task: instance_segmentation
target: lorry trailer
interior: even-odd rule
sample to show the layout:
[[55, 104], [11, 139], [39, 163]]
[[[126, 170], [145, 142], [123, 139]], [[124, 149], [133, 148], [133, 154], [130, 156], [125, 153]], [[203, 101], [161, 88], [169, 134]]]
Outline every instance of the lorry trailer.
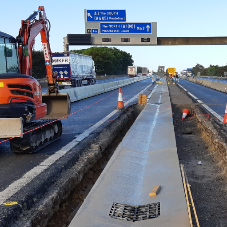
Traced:
[[128, 77], [136, 77], [137, 75], [137, 66], [128, 66]]
[[148, 72], [148, 68], [146, 67], [142, 67], [142, 76], [147, 76]]
[[96, 78], [95, 67], [94, 62], [91, 56], [79, 54], [71, 52], [66, 52], [68, 53], [52, 53], [52, 61], [53, 71], [56, 78], [56, 82], [58, 83], [59, 88], [63, 88], [65, 85], [69, 85], [73, 87], [79, 87], [83, 85], [94, 85], [96, 82]]
[[132, 77], [141, 76], [144, 74], [145, 77], [145, 73], [147, 76], [147, 71], [148, 71], [146, 67], [136, 66], [128, 66], [128, 77]]

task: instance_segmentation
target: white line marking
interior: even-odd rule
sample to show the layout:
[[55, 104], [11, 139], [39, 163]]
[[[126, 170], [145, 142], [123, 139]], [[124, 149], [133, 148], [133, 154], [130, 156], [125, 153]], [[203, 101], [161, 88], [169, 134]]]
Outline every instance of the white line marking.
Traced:
[[202, 104], [202, 106], [203, 106], [210, 112], [221, 122], [223, 122], [223, 117], [222, 117], [218, 114], [205, 104]]
[[193, 97], [194, 96], [194, 98], [198, 100], [196, 100], [199, 104], [200, 102], [204, 108], [205, 108], [211, 113], [221, 122], [223, 122], [223, 117], [222, 117], [217, 113], [205, 104], [202, 104], [203, 102], [200, 100], [195, 96], [191, 94], [189, 91], [188, 94], [189, 94]]
[[192, 94], [192, 93], [189, 92], [187, 93], [195, 99], [199, 99], [197, 97]]
[[178, 84], [178, 86], [180, 86], [183, 90], [187, 91], [187, 89], [185, 89], [182, 85]]
[[[63, 156], [72, 148], [85, 138], [92, 132], [96, 129], [117, 112], [120, 110], [115, 110], [94, 125], [90, 128], [85, 131], [76, 138], [54, 154], [52, 155], [41, 163], [40, 164], [40, 165], [35, 167], [29, 171], [19, 179], [15, 181], [11, 184], [4, 190], [0, 193], [0, 204], [2, 204], [6, 201], [12, 196], [16, 193], [22, 188], [30, 182], [37, 176], [40, 174], [55, 162]], [[129, 103], [138, 97], [140, 93], [146, 90], [146, 89], [152, 85], [151, 83], [150, 85], [126, 102], [125, 104]]]

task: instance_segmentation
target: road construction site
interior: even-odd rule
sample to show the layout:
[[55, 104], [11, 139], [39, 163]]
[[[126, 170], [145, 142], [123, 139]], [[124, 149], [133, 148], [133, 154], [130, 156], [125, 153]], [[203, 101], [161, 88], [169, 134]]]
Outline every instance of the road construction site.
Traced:
[[[203, 109], [193, 100], [189, 96], [182, 88], [175, 84], [175, 85], [168, 85], [173, 115], [173, 119], [179, 164], [183, 164], [190, 186], [200, 226], [224, 226], [227, 221], [226, 211], [227, 207], [225, 201], [227, 194], [226, 164], [224, 155], [226, 151], [223, 145], [223, 141], [226, 137], [225, 126], [212, 117], [213, 116], [208, 117], [207, 112]], [[69, 198], [62, 203], [58, 212], [52, 217], [47, 226], [68, 226], [74, 216], [83, 202], [92, 186], [100, 173], [100, 163], [104, 164], [108, 162], [108, 158], [104, 155], [105, 163], [103, 159], [84, 177], [83, 184], [72, 193]], [[186, 118], [186, 119], [182, 121], [182, 110], [186, 108], [191, 112]], [[193, 212], [191, 204], [192, 220], [193, 226], [197, 226], [195, 216]], [[160, 138], [161, 142], [164, 138]]]
[[[161, 220], [168, 220], [169, 225], [172, 216], [176, 222], [181, 220], [184, 226], [190, 226], [190, 219], [195, 227], [197, 215], [200, 226], [223, 226], [227, 223], [225, 199], [227, 195], [226, 188], [226, 164], [225, 160], [226, 150], [225, 144], [226, 128], [216, 117], [209, 113], [178, 84], [169, 84], [167, 90], [167, 84], [161, 82], [147, 87], [145, 94], [150, 94], [147, 105], [132, 104], [128, 106], [125, 110], [116, 112], [114, 116], [100, 128], [82, 141], [73, 149], [71, 153], [61, 159], [62, 167], [67, 161], [69, 165], [65, 166], [63, 171], [59, 171], [58, 178], [53, 185], [47, 184], [48, 190], [41, 187], [43, 192], [26, 202], [18, 208], [14, 205], [2, 209], [4, 215], [5, 225], [2, 221], [2, 226], [17, 226], [73, 226], [73, 219], [77, 217], [77, 213], [83, 211], [83, 206], [88, 205], [92, 188], [96, 184], [95, 188], [99, 187], [100, 183], [99, 174], [108, 172], [104, 167], [109, 164], [109, 159], [119, 152], [120, 142], [125, 139], [127, 131], [136, 132], [134, 122], [139, 115], [138, 122], [147, 111], [154, 111], [158, 105], [160, 113], [164, 114], [153, 133], [155, 143], [151, 145], [159, 149], [161, 144], [169, 148], [176, 142], [176, 157], [173, 178], [177, 177], [178, 181], [177, 185], [174, 180], [169, 181], [170, 188], [163, 181], [161, 172], [152, 170], [158, 163], [168, 169], [167, 165], [172, 158], [165, 155], [154, 163], [148, 169], [144, 169], [146, 178], [150, 182], [144, 193], [132, 198], [132, 205], [145, 205], [134, 200], [139, 196], [147, 201], [161, 200], [160, 212], [158, 216], [152, 219], [132, 222], [113, 219], [109, 215], [105, 216], [106, 220], [124, 227], [131, 223], [136, 226], [144, 226], [157, 222], [161, 226], [168, 226]], [[189, 202], [187, 207], [187, 199], [184, 195], [184, 185], [182, 181], [179, 164], [184, 164], [184, 172], [187, 176], [197, 214], [194, 215], [192, 203], [188, 195]], [[166, 202], [171, 198], [180, 198], [181, 209], [167, 213], [171, 215], [166, 219], [165, 215], [166, 209]], [[149, 197], [148, 193], [154, 185], [161, 185], [161, 189], [154, 198]], [[127, 178], [134, 174], [134, 180], [126, 186], [133, 190], [133, 181], [140, 182], [138, 178], [138, 171], [133, 170], [133, 174], [128, 173], [126, 172]], [[148, 141], [142, 135], [135, 140], [137, 148]], [[55, 164], [46, 174], [46, 180], [51, 179], [55, 174]], [[161, 96], [168, 95], [161, 102], [155, 99], [155, 89]], [[189, 113], [183, 121], [182, 114], [183, 109], [188, 109]], [[14, 217], [20, 213], [13, 225], [7, 217]], [[174, 137], [167, 135], [172, 133], [169, 129], [174, 124]], [[170, 204], [176, 208], [179, 203], [173, 200]], [[11, 198], [21, 200], [26, 199], [17, 195]], [[189, 206], [191, 211], [191, 218], [187, 215]], [[165, 104], [169, 95], [171, 104]], [[149, 118], [155, 120], [157, 112]], [[36, 179], [36, 185], [40, 183], [42, 179]], [[92, 226], [87, 224], [83, 225], [80, 219], [81, 226]], [[165, 133], [159, 133], [161, 127]], [[156, 156], [151, 156], [149, 163]], [[147, 127], [155, 127], [150, 123]], [[150, 170], [150, 176], [145, 170]], [[109, 213], [111, 207], [105, 212]], [[165, 119], [172, 121], [167, 123]], [[142, 129], [146, 134], [147, 130]], [[145, 160], [143, 154], [141, 158]], [[123, 190], [123, 194], [128, 192]], [[162, 90], [165, 85], [166, 89]]]

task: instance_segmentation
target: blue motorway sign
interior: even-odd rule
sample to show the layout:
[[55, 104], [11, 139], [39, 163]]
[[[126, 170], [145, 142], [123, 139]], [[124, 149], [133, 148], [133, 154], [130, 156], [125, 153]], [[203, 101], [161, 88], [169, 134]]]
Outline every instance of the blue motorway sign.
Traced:
[[87, 10], [87, 13], [86, 18], [87, 22], [97, 22], [106, 21], [110, 22], [117, 21], [126, 21], [126, 10]]
[[91, 30], [92, 34], [98, 34], [98, 29], [93, 29]]
[[129, 34], [134, 33], [138, 34], [143, 33], [148, 34], [152, 33], [152, 23], [100, 23], [100, 33], [126, 33], [124, 34], [131, 33]]

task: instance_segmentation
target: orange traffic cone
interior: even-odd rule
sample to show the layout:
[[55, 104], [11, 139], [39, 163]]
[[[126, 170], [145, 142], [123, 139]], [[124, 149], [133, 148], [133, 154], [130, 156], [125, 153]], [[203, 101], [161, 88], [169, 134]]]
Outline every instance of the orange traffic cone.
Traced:
[[227, 106], [226, 104], [226, 108], [224, 116], [223, 123], [227, 123]]
[[187, 109], [183, 109], [182, 120], [184, 120], [189, 113], [189, 110]]
[[123, 100], [122, 91], [120, 87], [119, 89], [118, 102], [118, 103], [117, 109], [121, 110], [119, 109], [124, 109], [124, 105]]

